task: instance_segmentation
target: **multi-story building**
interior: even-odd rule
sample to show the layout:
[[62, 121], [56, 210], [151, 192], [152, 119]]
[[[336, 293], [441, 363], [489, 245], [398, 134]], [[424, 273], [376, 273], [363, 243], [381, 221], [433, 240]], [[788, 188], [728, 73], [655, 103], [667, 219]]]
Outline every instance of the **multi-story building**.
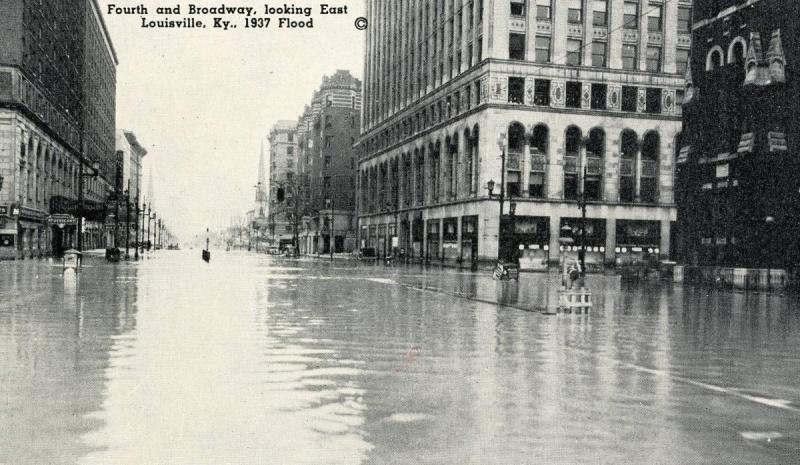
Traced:
[[[115, 170], [114, 96], [116, 56], [95, 0], [73, 0], [54, 2], [31, 2], [13, 0], [0, 3], [0, 180], [0, 256], [7, 258], [40, 256], [75, 245], [78, 189], [83, 184], [84, 202], [84, 247], [103, 247], [106, 212], [105, 201], [112, 189]], [[93, 161], [101, 164], [100, 177], [80, 176], [92, 172]]]
[[267, 169], [266, 154], [264, 150], [264, 144], [262, 141], [260, 151], [257, 183], [255, 187], [254, 211], [254, 217], [253, 222], [250, 226], [253, 230], [255, 234], [255, 247], [258, 252], [269, 239], [270, 241], [269, 232], [270, 223], [269, 218], [269, 184], [267, 180]]
[[[409, 0], [397, 2], [368, 1], [369, 30], [367, 36], [359, 186], [360, 245], [378, 247], [379, 253], [390, 254], [392, 242], [415, 258], [461, 261], [495, 258], [504, 251], [518, 256], [522, 268], [537, 269], [559, 261], [560, 231], [576, 233], [581, 223], [578, 202], [582, 192], [588, 206], [586, 227], [587, 265], [594, 267], [667, 258], [670, 253], [671, 226], [676, 216], [673, 194], [674, 140], [680, 129], [680, 104], [690, 43], [691, 3], [687, 1], [583, 0]], [[499, 202], [493, 198], [501, 191], [506, 197], [504, 216], [509, 221], [501, 239]]]
[[[118, 173], [115, 180], [115, 189], [119, 195], [115, 207], [115, 213], [120, 222], [120, 226], [117, 232], [120, 236], [117, 241], [118, 245], [124, 241], [131, 243], [135, 241], [137, 219], [135, 215], [135, 205], [142, 200], [142, 168], [143, 160], [148, 152], [139, 142], [134, 132], [127, 130], [117, 130], [116, 147]], [[130, 229], [125, 233], [125, 224]]]
[[297, 140], [296, 136], [297, 122], [290, 120], [280, 120], [271, 129], [268, 137], [269, 145], [270, 186], [269, 191], [269, 224], [270, 240], [273, 246], [284, 248], [291, 247], [296, 243], [294, 212], [287, 207], [290, 203], [278, 200], [278, 190], [283, 189], [287, 196], [292, 198], [298, 185], [296, 176], [297, 170]]
[[800, 107], [800, 32], [795, 18], [800, 12], [800, 5], [790, 0], [729, 0], [705, 3], [696, 7], [691, 64], [684, 107], [684, 131], [678, 159], [676, 184], [679, 213], [679, 258], [682, 263], [708, 269], [726, 268], [721, 277], [741, 285], [785, 285], [786, 270], [797, 267], [800, 262], [798, 239], [800, 235], [800, 184], [797, 180], [800, 162], [795, 155], [799, 150], [800, 120], [792, 116]]
[[354, 149], [360, 129], [361, 91], [361, 82], [348, 71], [338, 70], [331, 76], [325, 76], [319, 89], [314, 92], [311, 105], [306, 107], [297, 124], [298, 144], [298, 162], [304, 190], [303, 200], [305, 208], [303, 221], [300, 232], [300, 253], [330, 253], [332, 244], [334, 253], [352, 252], [356, 246], [357, 221], [356, 214], [356, 158]]

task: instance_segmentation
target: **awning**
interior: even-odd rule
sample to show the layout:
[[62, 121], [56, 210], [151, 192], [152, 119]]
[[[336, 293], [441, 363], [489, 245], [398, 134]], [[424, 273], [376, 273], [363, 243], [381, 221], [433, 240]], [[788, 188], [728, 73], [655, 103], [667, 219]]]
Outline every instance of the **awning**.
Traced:
[[755, 140], [754, 133], [750, 132], [751, 133], [746, 133], [742, 134], [740, 141], [738, 146], [737, 153], [753, 153], [754, 142]]
[[23, 220], [19, 220], [19, 226], [25, 229], [40, 229], [44, 227], [44, 224], [40, 223], [32, 222]]

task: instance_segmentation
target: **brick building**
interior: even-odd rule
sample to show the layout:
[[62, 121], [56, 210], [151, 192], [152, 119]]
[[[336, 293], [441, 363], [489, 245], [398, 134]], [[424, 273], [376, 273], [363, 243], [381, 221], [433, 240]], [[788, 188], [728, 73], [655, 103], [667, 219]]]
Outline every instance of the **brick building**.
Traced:
[[356, 157], [354, 149], [360, 130], [361, 82], [348, 71], [339, 70], [331, 76], [325, 76], [319, 89], [314, 92], [311, 105], [306, 107], [298, 122], [298, 146], [300, 171], [304, 185], [304, 200], [306, 207], [300, 234], [300, 253], [330, 253], [332, 229], [334, 253], [352, 252], [356, 246]]
[[[673, 194], [674, 140], [679, 131], [684, 72], [689, 55], [691, 3], [683, 1], [567, 0], [445, 0], [426, 2], [410, 0], [397, 3], [368, 1], [369, 30], [367, 36], [359, 182], [360, 242], [389, 255], [393, 242], [415, 258], [459, 262], [496, 259], [501, 248], [519, 255], [522, 269], [542, 269], [559, 261], [559, 234], [565, 224], [578, 231], [580, 212], [576, 204], [583, 191], [587, 202], [587, 264], [593, 268], [626, 263], [651, 263], [670, 255], [671, 226], [676, 216]], [[490, 181], [506, 194], [504, 217], [512, 226], [501, 235], [499, 203], [487, 194]]]
[[[277, 193], [280, 187], [287, 193], [294, 189], [297, 183], [297, 152], [296, 121], [290, 120], [280, 120], [271, 129], [268, 137], [269, 147], [269, 163], [270, 177], [268, 220], [269, 238], [273, 246], [282, 248], [290, 247], [295, 243], [294, 224], [292, 213], [287, 207], [287, 202], [278, 202]], [[287, 194], [292, 197], [292, 193]]]
[[[75, 246], [78, 189], [82, 172], [90, 172], [92, 162], [99, 162], [101, 170], [98, 177], [84, 177], [85, 216], [84, 243], [86, 248], [105, 246], [106, 200], [113, 186], [116, 169], [114, 114], [116, 56], [96, 0], [74, 0], [39, 2], [13, 0], [0, 3], [0, 176], [3, 180], [0, 195], [0, 257], [15, 258], [40, 256]], [[85, 154], [81, 171], [81, 154]]]
[[799, 264], [798, 239], [800, 235], [800, 183], [797, 179], [800, 163], [797, 158], [800, 121], [794, 116], [800, 107], [800, 37], [796, 20], [800, 7], [794, 0], [727, 0], [706, 3], [696, 8], [690, 73], [688, 77], [681, 148], [678, 154], [676, 183], [679, 218], [678, 258], [684, 264], [722, 273], [722, 278], [744, 287], [746, 279], [753, 285], [785, 285], [788, 270]]

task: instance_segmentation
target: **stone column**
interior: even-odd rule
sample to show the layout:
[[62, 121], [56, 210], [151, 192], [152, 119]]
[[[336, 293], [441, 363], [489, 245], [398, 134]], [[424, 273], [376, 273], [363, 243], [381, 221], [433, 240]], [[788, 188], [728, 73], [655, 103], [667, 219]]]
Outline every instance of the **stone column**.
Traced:
[[635, 201], [640, 203], [641, 199], [641, 190], [642, 158], [642, 139], [637, 140], [637, 150], [635, 160]]
[[530, 134], [526, 134], [522, 153], [520, 156], [520, 169], [521, 175], [520, 177], [522, 197], [526, 198], [530, 196], [529, 190], [530, 176], [530, 167], [529, 169], [530, 161]]
[[660, 251], [659, 258], [662, 260], [668, 260], [670, 256], [670, 247], [671, 243], [670, 239], [671, 233], [671, 222], [668, 220], [662, 220], [660, 223]]
[[549, 219], [549, 228], [550, 232], [549, 243], [549, 266], [558, 266], [560, 258], [560, 245], [559, 241], [560, 229], [560, 223], [561, 217], [558, 215], [552, 214]]
[[616, 218], [608, 218], [606, 221], [605, 255], [605, 262], [606, 266], [615, 266], [616, 254], [615, 250], [616, 246]]

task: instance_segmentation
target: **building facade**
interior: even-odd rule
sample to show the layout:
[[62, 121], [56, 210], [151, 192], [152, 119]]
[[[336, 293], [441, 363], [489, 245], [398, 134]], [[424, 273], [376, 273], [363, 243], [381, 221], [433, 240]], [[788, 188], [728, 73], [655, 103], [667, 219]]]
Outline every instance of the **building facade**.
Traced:
[[269, 193], [269, 206], [268, 217], [269, 239], [272, 246], [283, 248], [291, 247], [296, 243], [294, 214], [293, 209], [287, 208], [288, 202], [278, 200], [278, 192], [281, 188], [288, 198], [293, 196], [298, 184], [296, 175], [298, 170], [297, 163], [297, 140], [296, 136], [297, 122], [292, 120], [280, 120], [271, 129], [268, 137], [269, 147], [270, 184]]
[[757, 273], [752, 279], [764, 281], [768, 274], [774, 285], [786, 279], [786, 270], [796, 268], [800, 260], [797, 241], [800, 234], [800, 184], [797, 180], [800, 164], [797, 157], [800, 122], [794, 115], [800, 107], [800, 48], [800, 37], [795, 19], [800, 11], [798, 2], [773, 0], [710, 2], [696, 10], [690, 72], [688, 76], [682, 141], [677, 162], [677, 197], [679, 209], [679, 260], [687, 265], [704, 267], [738, 269], [736, 280], [741, 282], [752, 269]]
[[[519, 260], [522, 269], [543, 269], [560, 261], [560, 235], [567, 224], [575, 236], [581, 226], [578, 200], [583, 196], [587, 204], [586, 238], [588, 267], [599, 268], [608, 265], [652, 262], [670, 255], [671, 228], [676, 216], [673, 191], [674, 140], [680, 129], [683, 78], [691, 42], [691, 3], [683, 1], [567, 0], [411, 0], [398, 2], [368, 1], [369, 30], [367, 36], [359, 182], [359, 245], [376, 247], [379, 254], [391, 254], [400, 249], [413, 258], [459, 262], [496, 259], [504, 250]], [[499, 205], [487, 187], [497, 185], [492, 194], [505, 194], [502, 235]], [[578, 254], [573, 244], [565, 254]]]
[[304, 185], [304, 216], [300, 232], [300, 252], [329, 254], [333, 245], [333, 253], [351, 253], [356, 247], [357, 226], [356, 209], [356, 156], [354, 150], [360, 130], [361, 82], [348, 71], [338, 70], [331, 76], [325, 76], [319, 89], [314, 92], [311, 105], [306, 107], [297, 124], [298, 144], [298, 159], [301, 179]]
[[115, 181], [115, 191], [119, 195], [115, 197], [118, 201], [113, 202], [117, 223], [116, 221], [117, 247], [121, 244], [133, 244], [136, 240], [137, 226], [136, 209], [135, 205], [140, 204], [143, 195], [142, 186], [143, 161], [148, 152], [138, 140], [134, 132], [127, 130], [118, 130], [115, 144], [116, 146], [118, 174]]
[[[92, 0], [70, 0], [62, 2], [29, 2], [14, 0], [0, 4], [0, 178], [0, 258], [22, 258], [44, 256], [76, 245], [76, 223], [78, 189], [83, 184], [85, 221], [83, 230], [85, 247], [104, 247], [107, 238], [105, 202], [113, 188], [116, 165], [114, 122], [114, 105], [116, 56], [96, 2]], [[100, 177], [80, 176], [91, 171], [92, 161], [101, 164]]]

